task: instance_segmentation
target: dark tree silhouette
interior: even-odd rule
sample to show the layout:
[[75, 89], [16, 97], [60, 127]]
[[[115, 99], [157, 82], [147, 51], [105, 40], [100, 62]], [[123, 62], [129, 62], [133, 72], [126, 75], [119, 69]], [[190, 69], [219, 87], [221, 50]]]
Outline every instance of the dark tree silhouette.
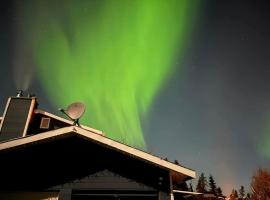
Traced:
[[198, 182], [196, 187], [196, 191], [202, 193], [203, 193], [207, 192], [207, 188], [206, 190], [207, 185], [207, 181], [205, 175], [204, 177], [204, 173], [201, 173], [200, 178], [199, 176]]
[[250, 193], [247, 193], [245, 200], [251, 200], [251, 196]]
[[237, 200], [238, 198], [238, 193], [236, 189], [234, 192], [234, 196], [235, 196]]
[[219, 186], [216, 190], [216, 195], [220, 197], [224, 195], [223, 194], [222, 191], [220, 187]]
[[244, 199], [245, 195], [245, 193], [244, 186], [241, 186], [239, 190], [239, 197], [240, 199]]
[[216, 195], [216, 192], [217, 188], [216, 183], [212, 175], [209, 176], [209, 182], [208, 180], [209, 184], [209, 192]]
[[237, 190], [235, 190], [233, 189], [229, 197], [229, 200], [237, 200], [238, 199], [238, 195]]

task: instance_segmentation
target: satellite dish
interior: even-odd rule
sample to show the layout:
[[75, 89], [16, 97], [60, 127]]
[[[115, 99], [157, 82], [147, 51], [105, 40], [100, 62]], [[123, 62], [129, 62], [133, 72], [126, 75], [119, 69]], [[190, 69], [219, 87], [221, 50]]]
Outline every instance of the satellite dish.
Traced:
[[70, 104], [67, 108], [66, 110], [60, 108], [59, 110], [71, 119], [74, 123], [74, 125], [79, 125], [79, 120], [84, 113], [85, 111], [85, 105], [83, 103], [79, 102], [75, 102], [71, 104]]
[[75, 102], [75, 103], [70, 104], [67, 109], [66, 111], [70, 118], [74, 120], [77, 120], [84, 114], [85, 110], [85, 105], [83, 103], [79, 102]]

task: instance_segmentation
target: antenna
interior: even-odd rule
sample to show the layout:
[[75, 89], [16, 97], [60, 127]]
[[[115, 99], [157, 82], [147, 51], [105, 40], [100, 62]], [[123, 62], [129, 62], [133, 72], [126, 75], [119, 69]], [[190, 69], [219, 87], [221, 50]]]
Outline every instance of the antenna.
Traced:
[[17, 93], [16, 97], [23, 97], [23, 90], [18, 90]]
[[75, 102], [71, 104], [67, 107], [67, 109], [65, 110], [61, 108], [59, 108], [59, 111], [63, 113], [70, 119], [74, 122], [74, 125], [78, 125], [79, 127], [79, 120], [84, 113], [85, 111], [85, 105], [83, 103], [79, 102]]

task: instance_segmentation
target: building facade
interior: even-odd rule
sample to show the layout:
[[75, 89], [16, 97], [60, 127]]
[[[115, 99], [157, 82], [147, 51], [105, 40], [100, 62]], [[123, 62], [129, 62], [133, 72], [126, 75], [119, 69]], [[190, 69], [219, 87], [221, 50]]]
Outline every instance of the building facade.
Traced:
[[195, 178], [195, 171], [150, 154], [106, 137], [102, 132], [86, 126], [74, 124], [74, 122], [54, 115], [45, 111], [38, 109], [36, 98], [20, 97], [10, 97], [0, 123], [0, 199], [41, 200], [49, 199], [68, 200], [161, 200], [174, 199], [174, 191], [181, 191], [181, 184], [190, 179]]

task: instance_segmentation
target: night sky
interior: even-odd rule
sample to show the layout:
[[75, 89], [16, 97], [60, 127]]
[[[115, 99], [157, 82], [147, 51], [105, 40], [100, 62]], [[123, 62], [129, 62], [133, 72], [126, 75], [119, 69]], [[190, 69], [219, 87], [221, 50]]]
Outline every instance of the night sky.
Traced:
[[[258, 167], [270, 167], [270, 161], [270, 68], [270, 28], [269, 24], [270, 16], [270, 1], [227, 1], [203, 0], [196, 11], [196, 16], [191, 25], [190, 35], [187, 39], [184, 49], [174, 63], [175, 67], [173, 72], [169, 74], [153, 101], [146, 116], [142, 120], [142, 128], [146, 141], [148, 152], [173, 160], [177, 159], [183, 165], [196, 170], [198, 175], [203, 172], [207, 175], [212, 174], [226, 195], [234, 188], [240, 189], [241, 184], [248, 188], [251, 176]], [[16, 28], [19, 20], [15, 2], [9, 1], [2, 1], [0, 11], [1, 15], [0, 22], [1, 29], [0, 34], [0, 108], [3, 112], [7, 97], [11, 96], [16, 94], [16, 84], [14, 80], [19, 74], [13, 66], [18, 64], [15, 54], [20, 43], [24, 38]], [[57, 104], [50, 98], [36, 73], [36, 69], [32, 68], [33, 77], [28, 90], [37, 95], [40, 107], [50, 112], [58, 114], [57, 108], [62, 105]], [[33, 63], [31, 56], [21, 60], [26, 63]], [[19, 72], [23, 75], [26, 70]]]

